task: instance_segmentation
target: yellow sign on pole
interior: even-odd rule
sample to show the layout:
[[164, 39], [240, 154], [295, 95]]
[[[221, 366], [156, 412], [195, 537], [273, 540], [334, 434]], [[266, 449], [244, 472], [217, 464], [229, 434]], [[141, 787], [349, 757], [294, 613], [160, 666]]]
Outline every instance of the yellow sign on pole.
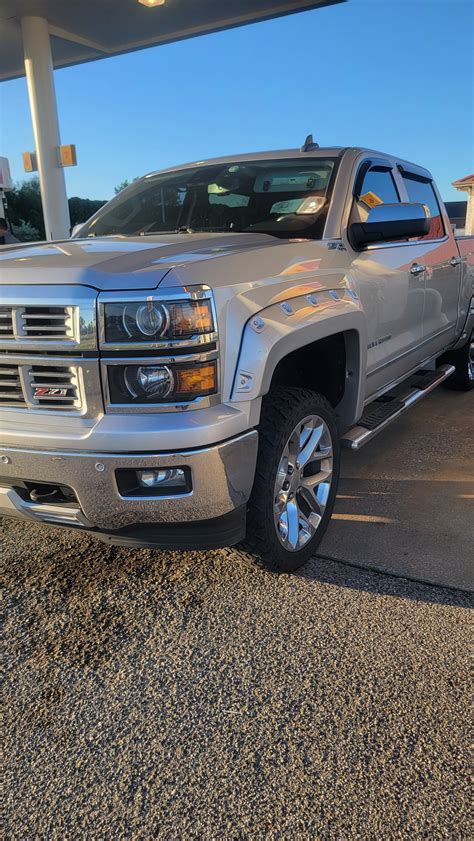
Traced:
[[74, 166], [77, 165], [77, 160], [76, 149], [75, 144], [60, 145], [58, 149], [59, 157], [59, 165], [62, 167]]
[[36, 154], [35, 152], [29, 152], [27, 151], [22, 153], [23, 165], [25, 172], [33, 172], [38, 170]]

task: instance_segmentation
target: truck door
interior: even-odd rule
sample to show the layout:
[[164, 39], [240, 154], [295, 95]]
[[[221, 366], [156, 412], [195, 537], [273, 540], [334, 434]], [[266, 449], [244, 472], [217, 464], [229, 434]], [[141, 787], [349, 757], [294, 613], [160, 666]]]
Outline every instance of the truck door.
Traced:
[[431, 219], [430, 230], [428, 234], [410, 243], [410, 247], [413, 261], [426, 268], [423, 275], [424, 279], [425, 300], [423, 318], [423, 342], [427, 356], [433, 355], [447, 346], [454, 336], [458, 312], [458, 302], [460, 287], [460, 260], [456, 243], [450, 227], [441, 210], [442, 205], [436, 193], [432, 180], [415, 169], [407, 169], [405, 165], [399, 165], [402, 183], [402, 188], [406, 193], [404, 200], [423, 204], [429, 208]]
[[[347, 239], [347, 246], [352, 253], [352, 262], [349, 272], [356, 284], [367, 319], [368, 335], [366, 398], [370, 396], [411, 369], [417, 367], [423, 356], [421, 347], [425, 292], [423, 271], [412, 270], [417, 255], [408, 241], [384, 243], [366, 246], [360, 251], [355, 251]], [[348, 224], [366, 220], [370, 210], [379, 203], [392, 204], [401, 202], [400, 190], [397, 186], [398, 174], [394, 173], [392, 165], [387, 159], [374, 159], [361, 161], [356, 171], [350, 211], [346, 218]]]

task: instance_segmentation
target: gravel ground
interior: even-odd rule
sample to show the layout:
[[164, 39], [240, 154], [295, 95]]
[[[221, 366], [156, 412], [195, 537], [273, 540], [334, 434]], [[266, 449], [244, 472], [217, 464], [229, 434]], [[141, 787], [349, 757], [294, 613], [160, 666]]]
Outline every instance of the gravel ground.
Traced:
[[3, 520], [7, 669], [4, 711], [4, 740], [7, 774], [7, 838], [18, 839], [328, 839], [468, 839], [467, 736], [468, 594], [427, 586], [317, 558], [299, 575], [278, 576], [260, 571], [235, 551], [170, 554], [107, 547], [86, 536]]

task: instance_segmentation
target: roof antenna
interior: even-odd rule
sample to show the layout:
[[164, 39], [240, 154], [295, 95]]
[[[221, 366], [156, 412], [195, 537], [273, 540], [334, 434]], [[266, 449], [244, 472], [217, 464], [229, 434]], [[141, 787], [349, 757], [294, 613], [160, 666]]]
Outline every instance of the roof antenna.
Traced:
[[312, 151], [319, 148], [319, 144], [314, 142], [313, 139], [313, 135], [309, 134], [306, 138], [305, 142], [299, 151], [303, 152], [307, 152]]

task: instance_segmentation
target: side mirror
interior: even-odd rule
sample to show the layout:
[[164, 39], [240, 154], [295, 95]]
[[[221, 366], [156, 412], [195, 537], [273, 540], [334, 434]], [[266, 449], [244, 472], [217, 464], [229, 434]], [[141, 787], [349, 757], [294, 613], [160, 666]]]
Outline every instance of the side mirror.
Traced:
[[84, 224], [85, 223], [79, 223], [75, 225], [74, 225], [71, 231], [70, 238], [74, 237], [78, 235]]
[[363, 222], [352, 223], [349, 227], [349, 239], [356, 249], [368, 244], [401, 240], [414, 237], [420, 237], [429, 233], [430, 227], [430, 218], [428, 208], [421, 204], [413, 203], [404, 203], [400, 204], [380, 204], [370, 210], [367, 220]]

